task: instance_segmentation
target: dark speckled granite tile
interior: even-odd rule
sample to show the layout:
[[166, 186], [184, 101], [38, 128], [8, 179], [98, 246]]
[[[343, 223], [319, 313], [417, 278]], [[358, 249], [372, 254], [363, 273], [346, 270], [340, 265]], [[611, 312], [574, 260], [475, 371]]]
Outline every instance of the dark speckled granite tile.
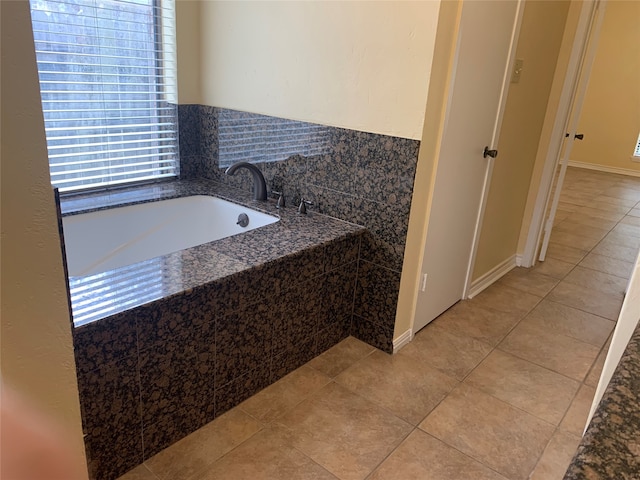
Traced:
[[389, 322], [385, 323], [380, 323], [373, 320], [361, 317], [357, 315], [353, 315], [351, 326], [351, 335], [389, 354], [393, 353], [393, 336], [394, 324]]
[[290, 232], [284, 231], [284, 235], [278, 235], [278, 240], [276, 243], [274, 235], [279, 229], [280, 225], [272, 224], [259, 229], [250, 231], [238, 236], [224, 238], [216, 242], [215, 248], [217, 252], [221, 253], [250, 267], [261, 265], [265, 263], [290, 253], [297, 243]]
[[315, 337], [319, 323], [325, 315], [326, 304], [324, 301], [323, 292], [324, 277], [319, 277], [309, 281], [297, 283], [296, 288], [289, 291], [282, 297], [283, 311], [283, 322], [286, 326], [285, 338], [287, 339], [287, 348], [292, 348]]
[[[180, 285], [185, 290], [199, 287], [208, 284], [211, 290], [215, 290], [215, 286], [210, 284], [219, 281], [229, 276], [245, 270], [249, 267], [246, 263], [219, 252], [210, 244], [205, 244], [168, 255], [163, 258], [163, 267], [168, 284], [174, 287]], [[209, 291], [210, 296], [216, 294]]]
[[274, 318], [274, 319], [270, 326], [271, 332], [271, 344], [270, 348], [271, 356], [277, 355], [287, 349], [290, 343], [289, 340], [288, 335], [291, 328], [290, 315], [284, 313], [290, 307], [289, 294], [285, 295], [281, 295], [269, 302], [270, 308], [279, 309], [279, 319]]
[[316, 354], [319, 355], [350, 335], [351, 333], [352, 315], [349, 315], [337, 320], [320, 330], [319, 331], [316, 337]]
[[309, 156], [307, 160], [307, 183], [348, 193], [353, 193], [356, 187], [355, 182], [356, 178], [356, 160], [358, 152], [358, 131], [338, 128], [332, 128], [329, 132], [330, 151], [326, 154]]
[[214, 386], [215, 382], [215, 349], [213, 345], [213, 331], [204, 332], [200, 328], [195, 339], [177, 338], [163, 346], [154, 348], [140, 354], [143, 413], [144, 457], [146, 459], [209, 422], [215, 418]]
[[234, 379], [250, 371], [268, 366], [271, 346], [271, 330], [270, 325], [279, 320], [280, 312], [269, 309], [267, 305], [260, 303], [231, 314], [217, 322], [216, 329], [216, 389], [230, 382]]
[[84, 432], [94, 435], [99, 435], [107, 429], [116, 428], [121, 424], [135, 424], [141, 420], [140, 392], [138, 381], [137, 356], [133, 356], [114, 362], [108, 363], [90, 372], [78, 372], [78, 385]]
[[408, 225], [409, 206], [391, 205], [383, 204], [348, 195], [322, 188], [314, 187], [310, 189], [311, 195], [315, 200], [319, 212], [330, 216], [344, 219], [366, 227], [371, 232], [361, 249], [361, 257], [373, 262], [398, 271], [402, 270], [402, 265]]
[[270, 384], [270, 360], [260, 365], [256, 369], [238, 377], [226, 384], [215, 389], [215, 408], [217, 416], [221, 415], [264, 388]]
[[297, 368], [303, 365], [312, 359], [317, 355], [316, 350], [316, 338], [315, 335], [297, 344], [291, 346], [281, 353], [273, 357], [270, 381], [275, 382]]
[[360, 258], [369, 262], [377, 264], [396, 271], [401, 271], [404, 259], [404, 244], [386, 242], [384, 238], [374, 235], [367, 231], [362, 237], [360, 253]]
[[354, 309], [354, 314], [366, 320], [389, 328], [391, 332], [387, 331], [392, 339], [400, 280], [400, 273], [396, 272], [366, 261], [360, 261], [356, 290]]
[[[213, 417], [213, 401], [211, 401], [215, 379], [215, 346], [213, 325], [203, 325], [199, 327], [194, 327], [192, 332], [168, 340], [162, 344], [140, 352], [140, 376], [143, 425], [150, 425], [167, 418], [174, 419], [172, 423], [176, 423], [175, 418], [185, 418], [189, 426], [195, 421]], [[188, 429], [183, 428], [184, 434], [189, 433]]]
[[115, 361], [128, 357], [137, 355], [137, 341], [135, 321], [127, 311], [99, 322], [96, 322], [79, 327], [73, 328], [73, 338], [77, 369], [79, 373], [86, 373]]
[[296, 289], [304, 281], [317, 277], [323, 273], [323, 268], [324, 250], [321, 246], [307, 249], [303, 252], [288, 256], [284, 261], [278, 263], [277, 268], [274, 266], [274, 280], [280, 284], [280, 291], [285, 292], [292, 289]]
[[362, 165], [377, 164], [385, 164], [393, 168], [397, 169], [397, 173], [401, 175], [412, 175], [415, 171], [416, 164], [420, 146], [420, 142], [417, 140], [359, 131], [357, 132], [358, 142], [358, 155], [359, 161]]
[[358, 224], [358, 208], [360, 201], [357, 197], [337, 191], [314, 185], [308, 185], [308, 193], [309, 197], [314, 204], [314, 211], [332, 217], [337, 218], [354, 223]]
[[184, 180], [190, 179], [194, 179], [200, 177], [206, 168], [202, 157], [198, 156], [186, 156], [182, 155], [180, 159], [180, 178]]
[[114, 428], [105, 429], [98, 433], [86, 435], [85, 440], [89, 478], [93, 480], [114, 480], [143, 462], [142, 441], [142, 425], [138, 422], [131, 424], [121, 424]]
[[640, 479], [640, 444], [638, 440], [640, 435], [640, 325], [638, 325], [617, 367], [598, 407], [583, 437], [580, 445], [564, 478], [566, 480], [614, 479]]
[[200, 133], [200, 156], [210, 161], [210, 165], [211, 171], [217, 173], [219, 150], [219, 110], [211, 106], [200, 105], [200, 123], [199, 127]]
[[138, 338], [138, 344], [141, 351], [159, 344], [166, 343], [179, 336], [196, 334], [196, 328], [213, 327], [216, 312], [211, 306], [209, 299], [211, 288], [199, 287], [137, 309], [133, 313], [136, 319]]
[[277, 191], [283, 193], [286, 206], [293, 207], [299, 203], [299, 198], [306, 195], [305, 181], [307, 158], [300, 155], [293, 155], [283, 161], [267, 162], [263, 163], [263, 171], [269, 191]]
[[356, 261], [358, 258], [360, 246], [361, 235], [356, 236], [352, 235], [336, 240], [325, 245], [324, 250], [324, 261], [325, 273], [346, 264]]
[[200, 114], [201, 106], [192, 104], [183, 104], [178, 106], [179, 141], [181, 162], [187, 158], [200, 155]]
[[409, 207], [404, 208], [399, 205], [387, 205], [360, 199], [357, 213], [357, 223], [366, 226], [369, 234], [363, 245], [360, 256], [365, 259], [398, 271], [402, 270], [402, 265], [408, 227]]
[[394, 205], [405, 203], [411, 199], [413, 178], [409, 179], [401, 176], [397, 176], [395, 171], [384, 165], [371, 165], [364, 167], [358, 167], [356, 174], [356, 182], [357, 188], [355, 193], [359, 196], [380, 203], [384, 203]]
[[323, 277], [322, 294], [324, 315], [319, 320], [318, 328], [321, 330], [343, 318], [350, 317], [353, 311], [354, 300], [357, 270], [357, 262], [352, 262], [328, 273]]
[[143, 429], [143, 449], [144, 459], [147, 460], [159, 452], [210, 422], [216, 417], [214, 408], [215, 400], [213, 390], [211, 390], [207, 399], [201, 406], [196, 403], [185, 406], [181, 409], [171, 414], [159, 415], [153, 424], [144, 424]]
[[270, 284], [271, 273], [275, 267], [273, 264], [265, 264], [241, 272], [225, 279], [224, 283], [221, 285], [220, 296], [214, 299], [216, 310], [222, 317], [255, 303], [259, 303], [265, 294], [269, 293], [276, 295], [279, 293], [279, 283]]

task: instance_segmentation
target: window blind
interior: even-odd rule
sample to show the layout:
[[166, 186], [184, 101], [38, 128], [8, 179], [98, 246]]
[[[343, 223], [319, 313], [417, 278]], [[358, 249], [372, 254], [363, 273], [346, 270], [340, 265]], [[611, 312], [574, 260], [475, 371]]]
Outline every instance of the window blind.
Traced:
[[174, 176], [178, 174], [178, 164], [175, 47], [175, 16], [173, 0], [31, 0], [32, 25], [35, 42], [52, 184], [63, 191], [100, 187]]
[[634, 152], [633, 156], [636, 157], [640, 157], [640, 135], [639, 135]]

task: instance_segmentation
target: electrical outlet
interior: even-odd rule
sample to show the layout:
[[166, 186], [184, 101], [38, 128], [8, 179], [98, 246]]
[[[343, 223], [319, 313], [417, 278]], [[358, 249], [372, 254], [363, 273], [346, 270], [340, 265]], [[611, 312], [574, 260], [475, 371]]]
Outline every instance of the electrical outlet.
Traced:
[[522, 59], [516, 59], [514, 63], [514, 65], [511, 79], [511, 83], [519, 83], [524, 64], [524, 60]]

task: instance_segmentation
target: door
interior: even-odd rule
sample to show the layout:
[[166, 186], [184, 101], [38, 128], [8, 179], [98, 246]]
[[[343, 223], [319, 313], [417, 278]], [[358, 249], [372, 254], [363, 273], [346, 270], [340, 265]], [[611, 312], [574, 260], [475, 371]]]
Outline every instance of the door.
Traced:
[[416, 332], [464, 296], [467, 287], [490, 177], [493, 158], [483, 154], [485, 147], [495, 150], [510, 74], [510, 67], [523, 7], [522, 1], [494, 1], [468, 0], [463, 2], [456, 51], [455, 72], [452, 76], [452, 81], [436, 174], [423, 257], [421, 286], [417, 301], [413, 332]]
[[[583, 138], [582, 134], [576, 132], [588, 85], [588, 81], [595, 58], [598, 39], [604, 17], [605, 2], [596, 1], [590, 7], [589, 15], [590, 17], [588, 30], [581, 46], [575, 46], [581, 48], [579, 67], [575, 75], [577, 79], [572, 80], [569, 72], [565, 81], [569, 85], [565, 88], [572, 88], [572, 99], [570, 103], [565, 137], [556, 159], [557, 171], [552, 190], [552, 199], [548, 200], [547, 217], [544, 226], [543, 236], [538, 259], [544, 262], [548, 247], [563, 186], [564, 180], [574, 141]], [[586, 10], [589, 5], [584, 5]]]
[[[529, 267], [534, 266], [539, 255], [544, 260], [549, 239], [544, 237], [551, 233], [558, 201], [552, 200], [552, 194], [555, 188], [558, 192], [562, 190], [562, 183], [558, 181], [562, 172], [558, 172], [559, 159], [565, 146], [565, 139], [573, 140], [574, 131], [577, 125], [577, 115], [571, 121], [572, 106], [581, 106], [581, 100], [575, 98], [582, 82], [584, 88], [588, 75], [580, 74], [591, 49], [595, 55], [597, 39], [604, 14], [604, 0], [584, 0], [581, 4], [570, 54], [562, 82], [561, 92], [551, 128], [551, 133], [538, 189], [528, 230], [526, 242], [522, 257], [522, 266]], [[565, 152], [564, 157], [568, 158], [569, 152]], [[546, 244], [542, 248], [541, 243]]]

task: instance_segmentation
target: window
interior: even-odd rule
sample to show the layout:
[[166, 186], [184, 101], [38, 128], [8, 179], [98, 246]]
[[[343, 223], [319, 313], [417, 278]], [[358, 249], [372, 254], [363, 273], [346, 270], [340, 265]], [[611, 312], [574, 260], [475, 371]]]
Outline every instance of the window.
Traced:
[[635, 147], [635, 148], [633, 156], [635, 157], [639, 157], [640, 159], [640, 133]]
[[31, 0], [31, 11], [52, 183], [62, 192], [177, 176], [179, 169], [178, 152], [175, 51], [175, 17], [173, 0]]

